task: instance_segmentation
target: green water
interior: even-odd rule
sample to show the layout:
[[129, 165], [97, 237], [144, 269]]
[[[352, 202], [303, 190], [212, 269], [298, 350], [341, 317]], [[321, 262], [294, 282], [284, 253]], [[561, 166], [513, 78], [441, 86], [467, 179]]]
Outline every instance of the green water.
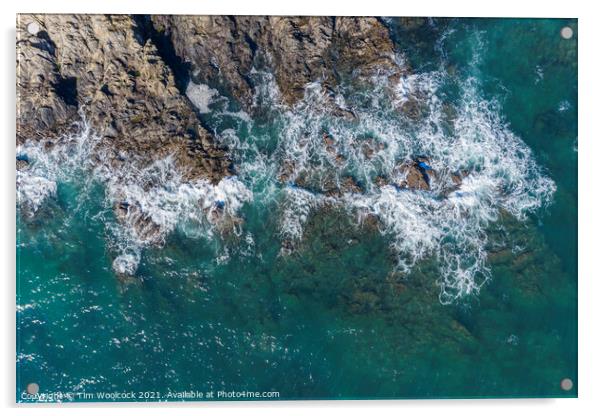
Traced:
[[[484, 96], [498, 98], [508, 126], [532, 149], [535, 158], [558, 187], [551, 205], [521, 221], [505, 215], [488, 229], [491, 278], [478, 295], [447, 306], [439, 302], [438, 269], [434, 259], [424, 259], [408, 276], [393, 272], [396, 261], [385, 238], [368, 225], [357, 228], [346, 213], [333, 207], [310, 216], [298, 249], [290, 256], [279, 256], [277, 204], [245, 205], [241, 214], [245, 221], [243, 236], [226, 236], [230, 260], [219, 264], [214, 258], [225, 243], [216, 239], [190, 238], [180, 231], [172, 232], [163, 248], [145, 248], [136, 276], [120, 280], [110, 267], [116, 254], [105, 222], [114, 222], [112, 211], [105, 207], [103, 186], [85, 187], [76, 181], [58, 183], [58, 191], [32, 219], [18, 213], [17, 340], [17, 400], [30, 382], [39, 383], [40, 392], [156, 392], [164, 400], [168, 391], [278, 391], [281, 399], [500, 397], [575, 397], [577, 393], [577, 80], [576, 39], [562, 40], [559, 29], [569, 24], [578, 35], [576, 20], [495, 19], [440, 20], [409, 31], [391, 24], [397, 45], [418, 72], [439, 68], [443, 51], [448, 70], [480, 78]], [[247, 133], [246, 140], [277, 135], [278, 126], [266, 121]], [[564, 392], [559, 386], [563, 378], [573, 379], [574, 389]], [[269, 151], [273, 141], [256, 140]], [[479, 64], [474, 66], [475, 48], [479, 49]]]

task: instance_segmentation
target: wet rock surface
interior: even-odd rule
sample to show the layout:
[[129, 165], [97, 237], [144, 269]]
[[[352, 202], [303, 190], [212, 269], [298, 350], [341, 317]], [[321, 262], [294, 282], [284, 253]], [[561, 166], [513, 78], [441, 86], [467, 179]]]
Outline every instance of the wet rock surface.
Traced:
[[416, 160], [415, 161], [405, 162], [398, 167], [398, 171], [402, 174], [403, 179], [394, 184], [400, 188], [405, 188], [423, 190], [430, 190], [430, 175], [433, 174], [425, 168], [421, 167], [421, 163], [426, 163]]

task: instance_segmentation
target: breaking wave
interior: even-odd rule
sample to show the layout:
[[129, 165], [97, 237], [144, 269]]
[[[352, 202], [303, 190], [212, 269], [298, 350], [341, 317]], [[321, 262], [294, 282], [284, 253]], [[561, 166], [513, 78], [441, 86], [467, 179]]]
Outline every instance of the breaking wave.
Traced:
[[118, 254], [113, 263], [113, 269], [120, 274], [133, 275], [136, 271], [141, 258], [141, 252], [144, 247], [163, 244], [167, 236], [178, 227], [187, 234], [212, 238], [216, 232], [230, 232], [239, 233], [240, 223], [236, 213], [245, 202], [252, 199], [252, 193], [235, 177], [224, 177], [216, 186], [204, 179], [186, 180], [171, 156], [154, 161], [146, 166], [133, 155], [125, 155], [123, 164], [117, 170], [106, 155], [106, 147], [86, 122], [82, 121], [77, 126], [74, 133], [66, 135], [55, 142], [29, 141], [17, 148], [18, 159], [26, 161], [26, 165], [17, 170], [17, 196], [19, 205], [27, 215], [34, 215], [47, 198], [55, 196], [58, 184], [72, 182], [82, 186], [81, 194], [84, 198], [91, 183], [102, 183], [105, 188], [106, 213], [111, 212], [117, 217], [117, 221], [104, 220], [113, 237], [111, 245], [115, 247]]
[[[437, 259], [440, 271], [440, 301], [446, 304], [468, 295], [476, 294], [491, 275], [487, 263], [487, 229], [504, 211], [520, 220], [551, 202], [556, 186], [537, 164], [531, 151], [509, 128], [496, 101], [482, 97], [477, 79], [471, 76], [461, 79], [443, 70], [405, 76], [391, 89], [386, 77], [373, 79], [376, 88], [368, 93], [350, 93], [343, 88], [326, 94], [319, 81], [308, 85], [304, 99], [292, 109], [280, 105], [278, 89], [270, 72], [254, 71], [257, 87], [255, 105], [277, 127], [273, 139], [276, 148], [266, 152], [265, 147], [241, 142], [232, 129], [224, 132], [238, 157], [242, 177], [246, 169], [258, 166], [263, 175], [249, 175], [247, 181], [249, 186], [263, 188], [268, 181], [276, 194], [279, 205], [282, 254], [287, 254], [302, 237], [307, 218], [328, 203], [338, 205], [357, 218], [358, 225], [370, 216], [377, 219], [380, 232], [391, 241], [391, 249], [397, 254], [399, 270], [408, 274], [419, 260], [432, 256]], [[404, 166], [416, 164], [418, 160], [428, 161], [427, 185], [423, 187], [399, 186], [408, 182], [408, 171]], [[453, 101], [444, 99], [443, 90], [459, 92]], [[346, 114], [333, 115], [333, 103]], [[251, 130], [251, 142], [259, 139]]]
[[37, 141], [17, 148], [18, 154], [30, 161], [28, 168], [17, 173], [19, 203], [34, 213], [45, 200], [56, 192], [57, 183], [84, 168], [106, 186], [106, 202], [118, 219], [111, 228], [119, 254], [112, 265], [117, 273], [135, 274], [144, 247], [161, 244], [176, 227], [190, 235], [211, 238], [226, 228], [253, 241], [238, 217], [243, 203], [251, 202], [256, 209], [264, 209], [276, 202], [282, 255], [289, 254], [303, 237], [305, 222], [327, 204], [343, 208], [360, 224], [370, 217], [376, 219], [378, 230], [389, 241], [400, 271], [408, 274], [422, 259], [435, 258], [439, 266], [440, 301], [445, 304], [478, 292], [491, 275], [487, 262], [487, 229], [505, 212], [521, 220], [550, 203], [556, 186], [542, 171], [527, 145], [510, 130], [495, 99], [485, 99], [476, 76], [452, 74], [443, 69], [403, 76], [393, 86], [387, 73], [373, 78], [370, 91], [341, 87], [327, 93], [319, 81], [307, 85], [304, 98], [292, 108], [281, 104], [280, 94], [271, 72], [254, 69], [251, 78], [255, 84], [254, 118], [243, 112], [229, 112], [227, 99], [205, 85], [189, 84], [186, 94], [212, 127], [217, 138], [228, 147], [239, 176], [226, 178], [215, 186], [204, 180], [186, 181], [169, 157], [144, 166], [134, 161], [117, 170], [102, 162], [100, 141], [84, 123], [78, 134], [67, 136], [49, 150]]
[[57, 191], [57, 183], [67, 181], [91, 164], [91, 151], [96, 145], [98, 138], [93, 136], [89, 126], [85, 123], [80, 123], [74, 132], [67, 134], [56, 141], [27, 141], [16, 149], [18, 167], [16, 175], [17, 202], [29, 215], [33, 215], [49, 197], [55, 196]]

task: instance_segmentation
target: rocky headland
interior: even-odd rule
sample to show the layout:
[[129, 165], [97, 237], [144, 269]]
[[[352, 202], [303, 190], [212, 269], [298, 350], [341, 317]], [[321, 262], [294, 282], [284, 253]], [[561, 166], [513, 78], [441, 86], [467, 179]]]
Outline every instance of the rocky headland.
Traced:
[[174, 74], [162, 58], [153, 42], [146, 38], [133, 18], [125, 16], [77, 15], [21, 15], [17, 27], [17, 69], [18, 97], [17, 140], [42, 139], [52, 141], [80, 117], [84, 117], [96, 133], [101, 135], [109, 157], [117, 170], [124, 154], [139, 156], [144, 163], [173, 154], [185, 173], [193, 177], [204, 177], [216, 181], [228, 174], [229, 163], [224, 150], [220, 149], [209, 132], [202, 127], [187, 99], [181, 95], [175, 84]]
[[[218, 87], [237, 101], [243, 109], [250, 111], [253, 104], [252, 72], [258, 67], [267, 67], [274, 75], [284, 105], [293, 105], [301, 99], [308, 83], [319, 81], [327, 94], [341, 82], [366, 83], [376, 74], [388, 76], [394, 84], [407, 69], [395, 62], [393, 43], [385, 26], [375, 18], [328, 17], [189, 16], [20, 15], [17, 24], [17, 82], [18, 88], [17, 143], [29, 140], [47, 140], [49, 146], [83, 116], [102, 140], [110, 160], [117, 170], [124, 154], [135, 155], [147, 163], [172, 153], [187, 176], [208, 178], [214, 183], [231, 172], [232, 167], [226, 152], [203, 126], [184, 90], [190, 80]], [[347, 114], [333, 103], [332, 113]]]
[[[271, 73], [279, 92], [277, 105], [292, 108], [303, 98], [308, 85], [317, 81], [333, 116], [351, 118], [355, 115], [335, 102], [335, 89], [341, 85], [365, 88], [377, 77], [385, 79], [392, 91], [399, 78], [410, 70], [396, 61], [393, 42], [385, 25], [378, 18], [323, 17], [228, 16], [19, 15], [17, 23], [17, 146], [33, 140], [49, 151], [62, 142], [66, 134], [73, 132], [85, 124], [98, 140], [90, 156], [92, 164], [103, 165], [105, 171], [153, 171], [152, 164], [170, 157], [183, 181], [205, 180], [216, 186], [223, 178], [236, 174], [236, 168], [228, 156], [228, 151], [203, 124], [200, 112], [187, 94], [188, 83], [203, 84], [217, 89], [245, 111], [253, 115], [255, 91], [252, 76], [258, 69]], [[161, 241], [166, 232], [142, 203], [121, 188], [111, 193], [117, 220], [129, 225], [137, 239], [147, 244]], [[351, 176], [340, 183], [336, 182], [322, 192], [333, 195], [363, 191]], [[213, 206], [205, 207], [210, 223], [223, 210], [223, 200], [218, 198]], [[28, 169], [28, 158], [18, 155], [17, 170]], [[408, 181], [408, 187], [424, 188], [424, 183]], [[153, 184], [145, 182], [141, 184], [144, 192], [150, 192]], [[344, 156], [334, 155], [339, 166], [345, 162]], [[363, 151], [375, 153], [371, 143]], [[301, 178], [295, 178], [297, 185], [303, 186]], [[332, 139], [324, 138], [325, 146]]]

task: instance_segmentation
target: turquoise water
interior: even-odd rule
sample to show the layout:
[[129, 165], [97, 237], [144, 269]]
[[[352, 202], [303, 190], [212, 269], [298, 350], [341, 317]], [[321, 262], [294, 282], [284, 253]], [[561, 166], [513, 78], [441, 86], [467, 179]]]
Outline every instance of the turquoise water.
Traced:
[[[399, 146], [409, 144], [411, 152], [427, 151], [447, 162], [458, 148], [449, 138], [472, 134], [472, 129], [440, 134], [410, 127], [396, 117], [382, 97], [374, 103], [370, 95], [345, 91], [346, 102], [355, 105], [367, 124], [342, 123], [311, 111], [317, 104], [308, 97], [306, 106], [290, 113], [273, 107], [269, 74], [257, 72], [259, 110], [252, 120], [238, 114], [236, 105], [224, 97], [214, 101], [211, 113], [201, 114], [204, 123], [231, 148], [239, 180], [253, 192], [253, 199], [245, 201], [237, 214], [245, 221], [237, 231], [212, 232], [185, 223], [166, 234], [165, 244], [129, 247], [141, 255], [134, 276], [116, 275], [112, 262], [123, 253], [118, 224], [107, 196], [107, 182], [74, 168], [60, 175], [39, 170], [56, 182], [56, 192], [44, 200], [34, 215], [17, 210], [17, 400], [30, 382], [39, 384], [41, 393], [145, 392], [137, 400], [176, 400], [168, 392], [196, 391], [279, 392], [279, 399], [498, 397], [573, 397], [577, 396], [577, 39], [562, 40], [559, 29], [569, 24], [577, 35], [576, 20], [530, 19], [461, 19], [432, 21], [411, 30], [399, 27], [394, 19], [388, 21], [399, 52], [424, 79], [417, 81], [418, 89], [442, 78], [433, 94], [458, 118], [485, 124], [472, 139], [470, 150], [477, 149], [474, 175], [488, 170], [479, 163], [494, 141], [517, 142], [519, 158], [499, 156], [510, 167], [499, 174], [509, 196], [491, 203], [498, 215], [494, 221], [467, 220], [459, 230], [441, 213], [426, 217], [434, 226], [417, 222], [426, 235], [442, 227], [450, 232], [443, 237], [410, 236], [411, 227], [394, 228], [406, 224], [379, 195], [367, 200], [391, 218], [390, 232], [381, 232], [368, 220], [358, 226], [353, 209], [367, 201], [359, 198], [321, 206], [320, 181], [307, 180], [303, 190], [275, 179], [286, 157], [304, 157], [292, 144], [325, 128], [342, 141], [340, 151], [353, 162], [352, 141], [367, 134], [391, 145], [403, 131], [411, 131]], [[466, 280], [484, 284], [459, 296], [458, 287], [441, 287], [441, 278], [451, 270], [450, 279], [477, 264]], [[384, 166], [365, 173], [361, 164], [348, 164], [336, 174], [353, 176], [371, 193], [368, 181]], [[303, 163], [325, 167], [326, 175], [334, 169], [316, 151]], [[450, 270], [448, 261], [458, 254], [468, 262]], [[512, 170], [515, 161], [539, 167], [532, 171]], [[438, 246], [419, 258], [414, 254], [434, 240]], [[571, 378], [575, 386], [568, 392], [559, 388], [562, 379]], [[512, 210], [526, 202], [542, 202], [533, 209]], [[529, 186], [523, 191], [509, 178], [514, 175]], [[291, 240], [294, 250], [283, 256], [283, 241]], [[296, 239], [296, 220], [302, 216], [301, 237]], [[304, 196], [303, 204], [290, 202], [290, 195]], [[422, 203], [421, 194], [411, 194], [415, 203]], [[469, 212], [486, 212], [478, 204]], [[74, 397], [81, 402], [99, 397]], [[486, 253], [483, 265], [476, 252]], [[436, 149], [423, 144], [432, 139]]]

